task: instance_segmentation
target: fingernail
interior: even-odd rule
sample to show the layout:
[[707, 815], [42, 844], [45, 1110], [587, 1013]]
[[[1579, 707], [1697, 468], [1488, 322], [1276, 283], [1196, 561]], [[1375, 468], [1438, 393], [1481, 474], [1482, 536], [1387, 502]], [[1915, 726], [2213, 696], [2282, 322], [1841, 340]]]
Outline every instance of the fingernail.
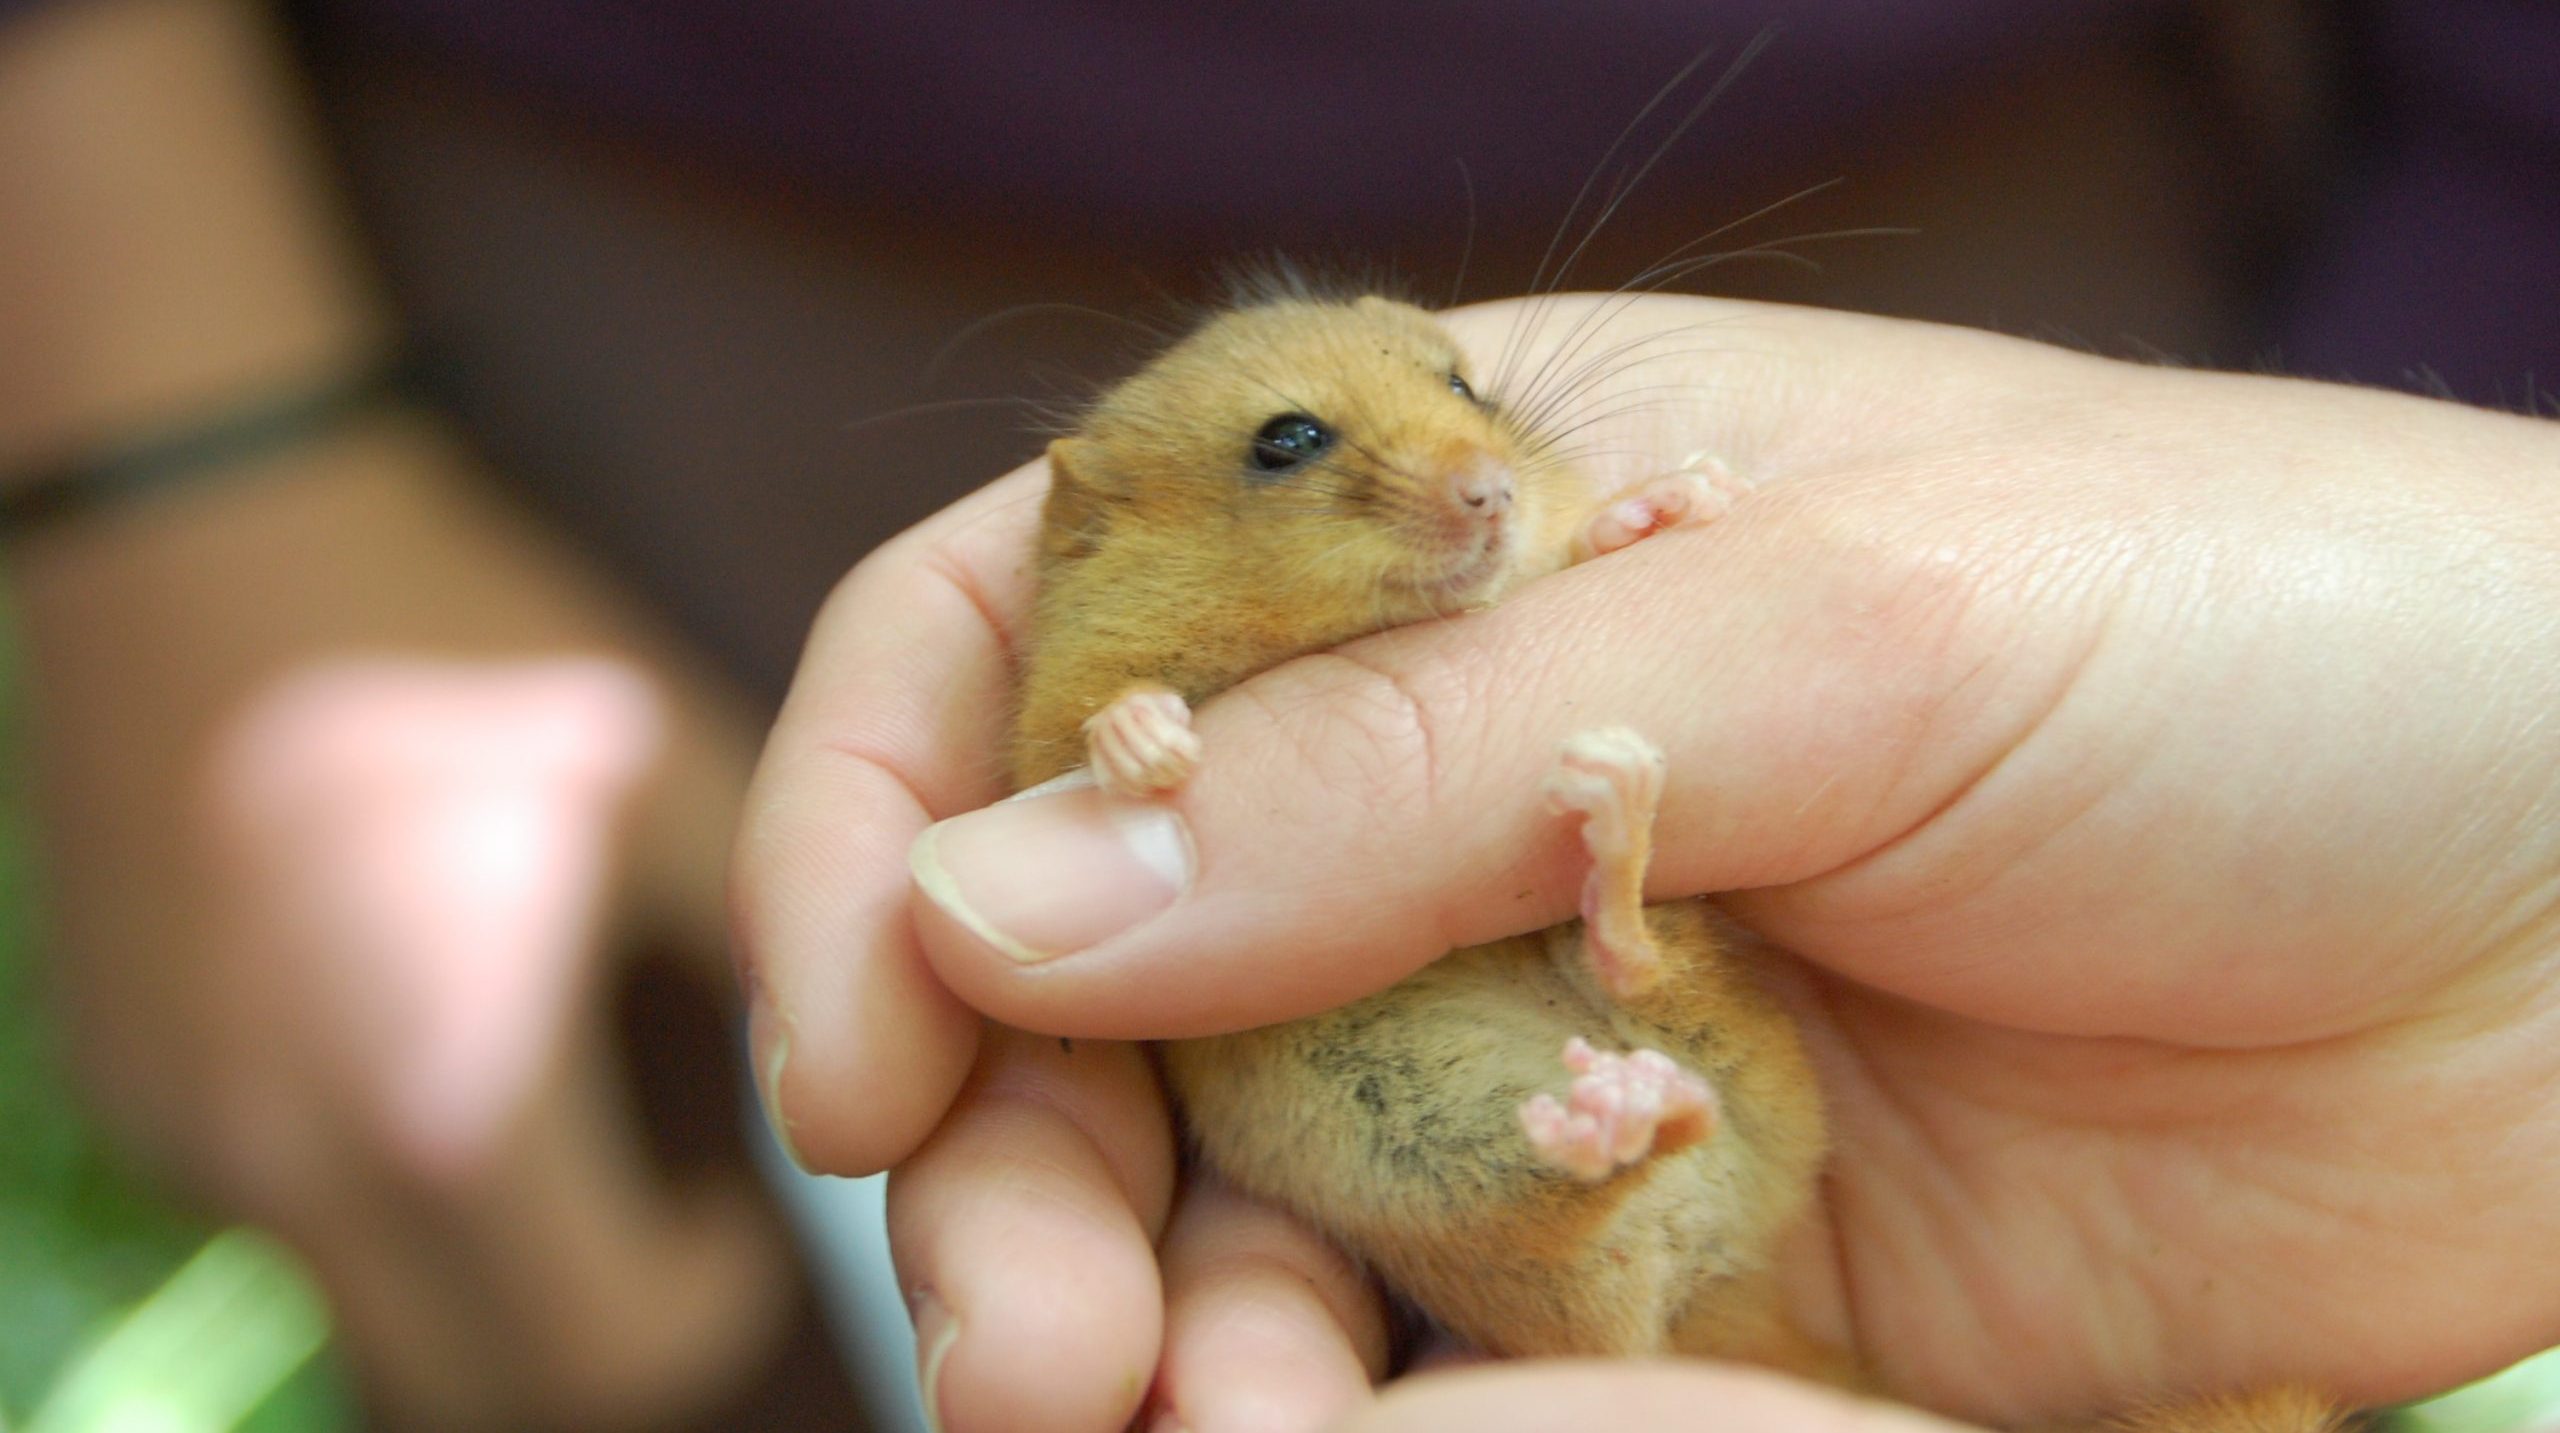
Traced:
[[792, 1126], [781, 1106], [781, 1086], [791, 1044], [790, 1028], [759, 983], [752, 987], [749, 994], [748, 1035], [757, 1093], [774, 1140], [788, 1159], [804, 1174], [812, 1172], [796, 1148]]
[[1110, 797], [1086, 783], [1062, 783], [929, 827], [911, 849], [911, 870], [920, 889], [945, 911], [1016, 962], [1032, 965], [1085, 949], [1166, 909], [1189, 888], [1196, 862], [1189, 834], [1178, 813], [1165, 803]]
[[918, 1379], [919, 1395], [927, 1427], [937, 1433], [944, 1427], [938, 1386], [946, 1358], [962, 1330], [960, 1322], [930, 1289], [920, 1288], [910, 1293], [909, 1306], [919, 1352]]

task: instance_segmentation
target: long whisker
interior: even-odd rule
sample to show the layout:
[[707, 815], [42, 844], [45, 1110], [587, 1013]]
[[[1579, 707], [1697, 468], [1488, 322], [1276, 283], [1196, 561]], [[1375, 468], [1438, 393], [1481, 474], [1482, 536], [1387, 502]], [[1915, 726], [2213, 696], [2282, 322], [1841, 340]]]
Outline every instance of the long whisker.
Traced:
[[1017, 395], [952, 398], [904, 405], [848, 421], [839, 431], [849, 434], [868, 430], [885, 424], [947, 412], [973, 410], [993, 407], [1008, 408], [1029, 412], [1044, 420], [1042, 426], [1060, 431], [1072, 426], [1072, 420], [1058, 405], [1038, 399]]
[[[1620, 296], [1633, 292], [1650, 292], [1679, 277], [1665, 274], [1666, 269], [1699, 247], [1767, 217], [1835, 186], [1840, 181], [1833, 179], [1810, 185], [1685, 241], [1612, 292]], [[1594, 329], [1616, 315], [1614, 307], [1599, 304], [1581, 318], [1557, 345], [1556, 354], [1570, 352], [1586, 329]], [[1527, 386], [1533, 392], [1544, 374], [1532, 376]]]
[[1724, 263], [1751, 259], [1770, 259], [1802, 265], [1818, 271], [1821, 264], [1807, 255], [1795, 254], [1784, 246], [1881, 237], [1906, 237], [1918, 232], [1912, 228], [1896, 226], [1865, 226], [1800, 234], [1756, 243], [1736, 249], [1696, 256], [1662, 267], [1660, 273], [1647, 273], [1640, 293], [1649, 293], [1694, 274]]
[[[1774, 39], [1778, 29], [1773, 22], [1753, 37], [1639, 166], [1614, 187], [1613, 195], [1600, 209], [1570, 253], [1549, 273], [1543, 259], [1531, 291], [1541, 297], [1515, 326], [1515, 333], [1534, 318], [1543, 321], [1544, 300], [1562, 287], [1564, 279], [1631, 195]], [[1607, 167], [1632, 131], [1712, 55], [1711, 47], [1692, 59], [1637, 115], [1596, 165], [1592, 179]], [[1592, 188], [1589, 178], [1559, 227], [1559, 236]], [[1506, 342], [1502, 377], [1507, 383], [1513, 360], [1513, 344]]]
[[[1544, 295], [1549, 290], [1548, 275], [1557, 251], [1605, 172], [1646, 120], [1662, 107], [1715, 53], [1711, 44], [1692, 57], [1641, 106], [1603, 151], [1561, 216], [1532, 276], [1529, 288], [1532, 296]], [[1524, 330], [1539, 309], [1533, 300], [1507, 335], [1496, 365], [1496, 387], [1506, 383]]]
[[[1885, 228], [1857, 228], [1806, 234], [1694, 257], [1651, 270], [1643, 283], [1618, 290], [1576, 322], [1575, 333], [1595, 335], [1641, 298], [1701, 272], [1730, 263], [1762, 261], [1793, 265], [1818, 273], [1822, 265], [1809, 256], [1793, 252], [1787, 245], [1855, 238], [1906, 234], [1908, 230]], [[1570, 346], [1559, 349], [1559, 353], [1570, 353]], [[1542, 371], [1541, 382], [1549, 375]]]
[[1736, 56], [1723, 73], [1689, 109], [1667, 137], [1625, 181], [1553, 277], [1559, 284], [1632, 192], [1658, 167], [1681, 138], [1692, 128], [1775, 38], [1775, 24], [1763, 28]]
[[1469, 168], [1461, 157], [1457, 164], [1466, 206], [1466, 223], [1460, 258], [1455, 279], [1452, 284], [1448, 306], [1455, 307], [1463, 294], [1476, 236], [1478, 221], [1476, 197]]
[[1685, 337], [1704, 325], [1683, 325], [1676, 328], [1631, 337], [1580, 358], [1574, 367], [1554, 377], [1543, 392], [1530, 395], [1514, 405], [1521, 427], [1536, 432], [1569, 405], [1613, 377], [1639, 363], [1718, 351], [1708, 345], [1671, 350], [1661, 347], [1672, 339]]
[[1042, 315], [1067, 316], [1099, 320], [1137, 331], [1159, 344], [1170, 343], [1175, 336], [1156, 324], [1096, 307], [1064, 302], [1030, 302], [1005, 308], [968, 323], [945, 341], [922, 367], [919, 386], [929, 387], [939, 380], [945, 367], [963, 347], [995, 328], [1030, 317]]
[[[1548, 379], [1556, 363], [1572, 353], [1643, 296], [1658, 292], [1695, 274], [1731, 262], [1755, 259], [1797, 264], [1818, 272], [1818, 262], [1792, 252], [1785, 246], [1870, 237], [1896, 237], [1914, 232], [1905, 228], [1874, 226], [1821, 231], [1785, 237], [1709, 254], [1684, 254], [1706, 239], [1725, 233], [1746, 220], [1723, 226], [1679, 247], [1583, 313], [1525, 389], [1531, 394]], [[1814, 186], [1756, 212], [1754, 218], [1770, 213], [1829, 186]]]
[[1672, 340], [1687, 338], [1709, 324], [1690, 324], [1622, 340], [1585, 357], [1550, 384], [1546, 391], [1517, 406], [1521, 427], [1534, 434], [1567, 408], [1617, 375], [1640, 364], [1725, 351], [1725, 345], [1698, 344], [1675, 348], [1664, 346]]
[[[1524, 429], [1533, 434], [1544, 431], [1558, 418], [1604, 387], [1613, 379], [1640, 364], [1726, 351], [1722, 347], [1701, 345], [1687, 348], [1662, 350], [1641, 359], [1630, 358], [1623, 362], [1594, 359], [1587, 362], [1566, 381], [1556, 384], [1534, 409], [1524, 415]], [[1647, 389], [1619, 391], [1652, 391]]]
[[1836, 176], [1808, 185], [1694, 237], [1663, 255], [1633, 278], [1625, 287], [1641, 285], [1658, 271], [1681, 260], [1693, 251], [1725, 235], [1744, 228], [1839, 186], [1844, 180]]
[[[1815, 232], [1761, 242], [1736, 249], [1659, 262], [1578, 318], [1566, 339], [1535, 376], [1529, 388], [1515, 401], [1526, 411], [1543, 413], [1553, 407], [1538, 389], [1556, 379], [1556, 365], [1594, 337], [1638, 299], [1705, 270], [1733, 262], [1766, 261], [1795, 264], [1819, 271], [1819, 262], [1786, 246], [1875, 237], [1898, 237], [1914, 231], [1899, 227], [1868, 226]], [[1578, 375], [1588, 371], [1589, 359], [1568, 372]], [[1782, 204], [1816, 191], [1807, 189]], [[1603, 358], [1615, 350], [1603, 350]]]
[[1653, 400], [1644, 402], [1623, 405], [1591, 414], [1559, 430], [1555, 436], [1558, 441], [1580, 432], [1606, 424], [1621, 421], [1640, 413], [1668, 408], [1672, 405], [1666, 400]]

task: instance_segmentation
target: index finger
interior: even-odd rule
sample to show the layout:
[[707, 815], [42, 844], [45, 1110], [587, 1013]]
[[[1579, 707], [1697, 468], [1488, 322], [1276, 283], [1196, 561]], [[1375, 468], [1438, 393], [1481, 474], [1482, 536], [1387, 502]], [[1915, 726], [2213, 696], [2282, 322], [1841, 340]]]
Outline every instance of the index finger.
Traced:
[[907, 848], [927, 824], [1002, 796], [1001, 746], [1017, 624], [1030, 605], [1032, 536], [1047, 478], [1045, 462], [1031, 463], [887, 543], [854, 568], [823, 605], [750, 787], [731, 870], [732, 941], [750, 1006], [750, 1036], [759, 1090], [778, 1136], [802, 1167], [843, 1175], [880, 1170], [916, 1148], [949, 1104], [976, 1054], [978, 1018], [944, 989], [923, 958], [907, 918]]

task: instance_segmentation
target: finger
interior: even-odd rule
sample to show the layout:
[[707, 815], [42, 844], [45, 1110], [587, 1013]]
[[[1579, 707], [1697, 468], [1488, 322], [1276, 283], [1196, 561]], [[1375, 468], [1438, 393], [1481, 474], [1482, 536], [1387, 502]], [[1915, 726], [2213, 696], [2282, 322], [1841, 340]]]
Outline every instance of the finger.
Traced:
[[1601, 725], [1630, 725], [1665, 749], [1671, 767], [1647, 889], [1655, 898], [1811, 881], [1879, 851], [1949, 802], [2015, 742], [2064, 678], [2063, 655], [2012, 654], [2000, 681], [1976, 681], [2009, 633], [2005, 614], [1973, 600], [1974, 576], [1840, 520], [1821, 501], [1822, 473], [1776, 474], [1767, 490], [1716, 524], [1669, 533], [1531, 586], [1494, 610], [1380, 634], [1257, 676], [1198, 712], [1203, 766], [1172, 799], [1136, 804], [1084, 789], [1033, 797], [940, 824], [918, 854], [917, 928], [942, 978], [972, 1004], [1013, 1025], [1087, 1035], [1178, 1036], [1241, 1028], [1327, 1008], [1380, 989], [1451, 948], [1550, 925], [1573, 914], [1587, 862], [1576, 829], [1547, 811], [1539, 792], [1566, 736]]
[[1344, 1433], [1400, 1433], [1462, 1428], [1477, 1433], [1544, 1433], [1550, 1429], [1589, 1427], [1647, 1433], [1946, 1433], [1965, 1427], [1900, 1406], [1858, 1399], [1759, 1370], [1691, 1363], [1591, 1363], [1511, 1364], [1410, 1380], [1391, 1389], [1376, 1405], [1336, 1426]]
[[1147, 1388], [1161, 1348], [1162, 1295], [1152, 1246], [1171, 1196], [1172, 1152], [1166, 1111], [1150, 1070], [1135, 1047], [990, 1031], [979, 1066], [933, 1139], [891, 1175], [887, 1218], [899, 1276], [915, 1313], [923, 1395], [946, 1433], [1106, 1433], [1126, 1425]]
[[969, 1068], [978, 1021], [943, 989], [914, 946], [905, 912], [905, 850], [928, 821], [977, 806], [1002, 793], [999, 761], [1013, 619], [1028, 601], [1024, 583], [1043, 469], [1018, 471], [886, 545], [854, 570], [822, 610], [751, 785], [732, 869], [732, 941], [750, 1001], [750, 1026], [760, 1090], [783, 1144], [804, 1167], [832, 1173], [869, 1173], [905, 1156], [931, 1128]]
[[1386, 1320], [1375, 1289], [1348, 1259], [1302, 1222], [1205, 1177], [1187, 1188], [1163, 1246], [1166, 1337], [1149, 1426], [1195, 1430], [1250, 1429], [1278, 1433], [1322, 1428], [1368, 1400], [1371, 1383], [1385, 1371], [1388, 1348]]

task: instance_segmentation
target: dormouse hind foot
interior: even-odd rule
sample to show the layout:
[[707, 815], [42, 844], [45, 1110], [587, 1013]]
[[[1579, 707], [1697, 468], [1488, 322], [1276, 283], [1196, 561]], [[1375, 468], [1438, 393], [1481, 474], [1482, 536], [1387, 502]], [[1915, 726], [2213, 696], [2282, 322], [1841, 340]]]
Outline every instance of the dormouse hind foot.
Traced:
[[1089, 769], [1100, 789], [1118, 796], [1146, 797], [1174, 790], [1189, 778], [1199, 763], [1202, 748], [1191, 726], [1191, 712], [1181, 695], [1159, 687], [1131, 687], [1082, 725]]
[[1708, 521], [1723, 515], [1750, 489], [1750, 484], [1714, 455], [1703, 451], [1688, 455], [1675, 471], [1643, 480], [1618, 493], [1589, 517], [1578, 532], [1571, 548], [1576, 563], [1615, 552], [1658, 532], [1687, 523]]
[[1617, 1000], [1632, 1000], [1649, 992], [1661, 976], [1662, 958], [1643, 917], [1643, 882], [1649, 858], [1651, 830], [1668, 768], [1664, 756], [1649, 740], [1628, 728], [1602, 728], [1569, 736], [1545, 787], [1551, 808], [1583, 817], [1582, 837], [1592, 863], [1581, 897], [1585, 948], [1600, 984]]
[[1652, 1155], [1672, 1152], [1705, 1140], [1714, 1129], [1719, 1109], [1711, 1086], [1657, 1051], [1639, 1050], [1623, 1056], [1598, 1052], [1578, 1036], [1565, 1045], [1562, 1060], [1576, 1075], [1565, 1103], [1542, 1092], [1519, 1108], [1519, 1120], [1533, 1152], [1543, 1162], [1582, 1181], [1595, 1183]]

